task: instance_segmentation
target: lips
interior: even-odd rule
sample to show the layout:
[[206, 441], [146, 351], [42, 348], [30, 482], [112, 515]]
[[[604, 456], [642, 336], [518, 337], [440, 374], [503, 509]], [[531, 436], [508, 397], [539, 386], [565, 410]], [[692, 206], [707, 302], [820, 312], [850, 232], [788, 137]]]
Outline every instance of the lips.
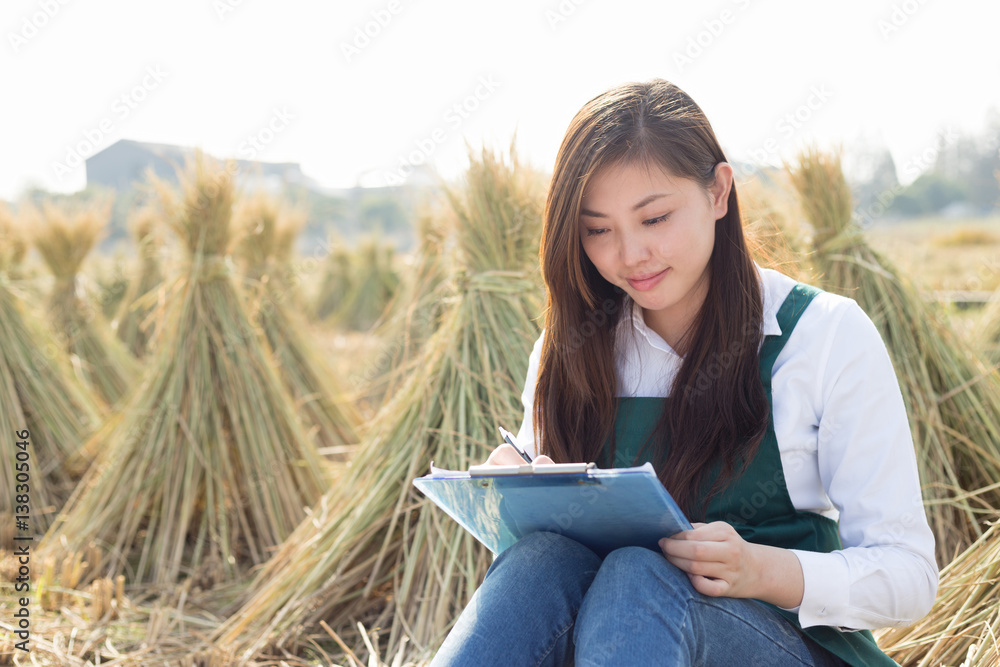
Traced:
[[668, 268], [658, 273], [645, 275], [645, 277], [627, 278], [628, 283], [636, 290], [643, 291], [650, 289], [656, 285], [659, 281], [670, 269]]

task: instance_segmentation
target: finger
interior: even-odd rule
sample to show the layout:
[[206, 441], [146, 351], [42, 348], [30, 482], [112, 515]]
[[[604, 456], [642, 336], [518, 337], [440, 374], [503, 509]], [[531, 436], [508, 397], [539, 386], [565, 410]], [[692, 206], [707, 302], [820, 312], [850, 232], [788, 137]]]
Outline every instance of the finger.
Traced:
[[707, 524], [703, 523], [693, 524], [693, 528], [676, 534], [670, 537], [674, 539], [683, 540], [712, 541], [722, 541], [737, 535], [736, 531], [727, 523], [719, 521]]
[[666, 559], [677, 568], [692, 576], [699, 576], [717, 579], [732, 579], [733, 574], [726, 564], [706, 561], [695, 561], [674, 556], [670, 556]]
[[728, 563], [730, 551], [723, 542], [703, 541], [697, 541], [669, 538], [664, 538], [658, 543], [665, 556], [681, 558], [691, 561], [719, 563]]
[[533, 463], [538, 464], [552, 464], [555, 462], [548, 456], [544, 455], [540, 455], [533, 459]]
[[694, 587], [698, 592], [708, 596], [717, 597], [725, 595], [729, 590], [729, 586], [728, 582], [722, 579], [717, 579], [689, 573], [688, 577]]
[[521, 465], [526, 463], [514, 447], [509, 444], [505, 443], [493, 450], [485, 463], [489, 465]]

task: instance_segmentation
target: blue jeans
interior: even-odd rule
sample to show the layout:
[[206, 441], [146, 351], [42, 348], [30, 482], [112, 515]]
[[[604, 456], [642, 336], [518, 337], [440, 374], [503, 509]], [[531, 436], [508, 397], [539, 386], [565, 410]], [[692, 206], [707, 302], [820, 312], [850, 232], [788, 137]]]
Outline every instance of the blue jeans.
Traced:
[[580, 543], [554, 533], [540, 532], [523, 538], [498, 556], [431, 663], [431, 667], [496, 665], [504, 667], [630, 665], [723, 665], [727, 666], [842, 665], [842, 661], [825, 651], [772, 609], [755, 600], [703, 596], [693, 588], [685, 573], [670, 563], [661, 553], [640, 547], [625, 547], [601, 558]]

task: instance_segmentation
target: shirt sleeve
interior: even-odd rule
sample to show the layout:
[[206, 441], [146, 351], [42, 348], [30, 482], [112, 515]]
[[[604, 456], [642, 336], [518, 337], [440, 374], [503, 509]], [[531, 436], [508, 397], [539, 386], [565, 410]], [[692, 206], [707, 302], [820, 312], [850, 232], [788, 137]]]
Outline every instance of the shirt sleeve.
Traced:
[[520, 429], [516, 435], [517, 441], [533, 459], [537, 457], [539, 449], [534, 441], [533, 422], [533, 414], [534, 396], [540, 362], [541, 349], [545, 331], [544, 328], [535, 342], [529, 357], [527, 373], [521, 397], [522, 404], [524, 408], [524, 416]]
[[798, 610], [801, 627], [824, 625], [850, 630], [909, 625], [925, 615], [933, 605], [938, 583], [938, 571], [934, 554], [934, 540], [923, 506], [914, 447], [900, 388], [887, 350], [875, 325], [852, 299], [830, 337], [825, 357], [817, 360], [822, 377], [819, 397], [818, 465], [820, 477], [830, 499], [839, 512], [839, 530], [843, 548], [827, 554], [794, 549], [804, 575], [804, 594]]

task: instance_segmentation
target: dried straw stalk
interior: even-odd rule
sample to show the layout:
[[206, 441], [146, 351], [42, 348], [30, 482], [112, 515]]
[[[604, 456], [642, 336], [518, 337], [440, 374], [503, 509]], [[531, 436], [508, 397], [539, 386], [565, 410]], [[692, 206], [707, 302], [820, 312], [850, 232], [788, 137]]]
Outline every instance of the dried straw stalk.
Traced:
[[929, 614], [912, 626], [880, 631], [877, 637], [880, 647], [900, 664], [921, 667], [944, 665], [961, 665], [965, 667], [994, 667], [1000, 663], [1000, 522], [989, 528], [977, 541], [942, 570], [937, 599]]
[[245, 264], [246, 288], [252, 320], [257, 323], [276, 362], [281, 378], [293, 399], [298, 413], [319, 447], [338, 448], [357, 444], [361, 419], [353, 404], [348, 400], [336, 377], [316, 351], [314, 343], [308, 339], [306, 323], [295, 314], [293, 288], [282, 276], [286, 273], [295, 231], [300, 224], [274, 200], [266, 195], [260, 194], [245, 201], [237, 213], [237, 227], [243, 231], [239, 252]]
[[460, 226], [455, 233], [463, 266], [449, 278], [453, 290], [448, 310], [405, 386], [382, 407], [342, 483], [329, 492], [253, 582], [245, 605], [213, 635], [219, 645], [232, 647], [234, 661], [246, 661], [272, 641], [278, 646], [293, 646], [302, 631], [323, 621], [358, 649], [362, 646], [353, 621], [364, 620], [369, 627], [390, 627], [386, 653], [393, 655], [407, 636], [414, 654], [423, 655], [437, 646], [480, 582], [491, 561], [490, 554], [461, 527], [426, 501], [412, 486], [412, 480], [427, 471], [429, 463], [458, 470], [484, 460], [497, 441], [496, 424], [520, 421], [523, 409], [519, 398], [530, 346], [537, 337], [541, 294], [536, 258], [542, 197], [526, 169], [518, 166], [512, 148], [510, 165], [484, 150], [481, 159], [472, 158], [464, 193], [450, 193]]
[[83, 287], [78, 278], [81, 266], [103, 230], [110, 213], [110, 202], [75, 211], [46, 202], [32, 240], [56, 279], [49, 301], [50, 321], [60, 336], [65, 338], [65, 346], [85, 383], [94, 389], [105, 403], [114, 406], [126, 396], [140, 374], [138, 364], [125, 348], [111, 333], [110, 327], [103, 315], [84, 295]]
[[269, 355], [263, 350], [249, 320], [229, 271], [230, 223], [234, 189], [229, 172], [199, 154], [182, 177], [183, 201], [160, 182], [169, 223], [188, 252], [186, 267], [167, 289], [168, 312], [151, 370], [119, 419], [110, 421], [95, 437], [101, 444], [101, 454], [71, 498], [66, 509], [41, 543], [39, 556], [51, 556], [56, 562], [95, 543], [106, 555], [103, 563], [91, 563], [91, 573], [112, 577], [124, 573], [129, 581], [173, 585], [182, 574], [193, 576], [204, 589], [221, 580], [239, 580], [244, 567], [265, 562], [269, 550], [288, 536], [328, 485], [327, 467], [298, 421]]
[[980, 520], [1000, 507], [1000, 376], [985, 364], [944, 323], [944, 317], [920, 297], [912, 283], [866, 243], [859, 228], [851, 222], [851, 196], [837, 156], [824, 155], [814, 149], [803, 152], [790, 174], [806, 216], [814, 228], [815, 260], [821, 286], [855, 299], [871, 318], [886, 342], [909, 414], [928, 517], [937, 540], [938, 562], [946, 562], [982, 535]]

